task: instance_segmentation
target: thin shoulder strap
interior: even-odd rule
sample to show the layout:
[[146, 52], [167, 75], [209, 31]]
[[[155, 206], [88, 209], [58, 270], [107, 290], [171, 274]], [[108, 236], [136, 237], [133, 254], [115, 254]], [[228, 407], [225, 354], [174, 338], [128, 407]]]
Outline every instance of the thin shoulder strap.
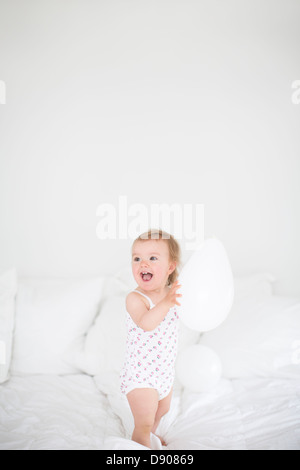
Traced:
[[134, 292], [136, 292], [140, 294], [146, 298], [149, 302], [150, 304], [150, 309], [154, 307], [155, 305], [149, 297], [139, 291], [135, 289]]

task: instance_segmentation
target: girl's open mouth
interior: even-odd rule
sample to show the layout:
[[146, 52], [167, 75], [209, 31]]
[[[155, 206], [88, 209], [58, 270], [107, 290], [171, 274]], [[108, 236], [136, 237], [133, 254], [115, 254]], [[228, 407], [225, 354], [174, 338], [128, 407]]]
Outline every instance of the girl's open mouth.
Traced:
[[143, 281], [147, 282], [151, 280], [153, 276], [153, 274], [148, 272], [142, 272], [141, 274], [140, 272], [141, 278], [142, 276]]

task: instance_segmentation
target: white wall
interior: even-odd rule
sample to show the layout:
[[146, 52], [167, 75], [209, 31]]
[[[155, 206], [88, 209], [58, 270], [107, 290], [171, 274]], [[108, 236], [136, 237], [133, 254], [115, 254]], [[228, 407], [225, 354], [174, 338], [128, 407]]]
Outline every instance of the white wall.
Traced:
[[15, 265], [20, 275], [73, 276], [113, 273], [129, 262], [131, 240], [99, 240], [96, 235], [96, 209], [103, 201], [117, 206], [119, 195], [126, 195], [129, 203], [203, 203], [205, 207], [205, 237], [216, 235], [225, 245], [235, 274], [267, 270], [276, 276], [276, 293], [300, 295], [300, 184], [300, 142], [299, 138], [300, 106], [292, 103], [292, 82], [300, 78], [299, 46], [300, 42], [300, 2], [296, 0], [225, 0], [151, 0], [146, 1], [86, 0], [0, 0], [0, 79], [6, 84], [6, 103], [0, 105], [0, 270]]

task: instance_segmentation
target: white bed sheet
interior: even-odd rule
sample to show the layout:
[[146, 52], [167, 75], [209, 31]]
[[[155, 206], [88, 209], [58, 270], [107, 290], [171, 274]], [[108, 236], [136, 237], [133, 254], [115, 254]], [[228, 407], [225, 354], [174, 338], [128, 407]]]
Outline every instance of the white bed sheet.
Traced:
[[[300, 379], [277, 379], [253, 378], [232, 380], [222, 379], [214, 391], [209, 393], [193, 394], [186, 391], [182, 393], [175, 392], [170, 412], [162, 419], [159, 430], [169, 444], [165, 450], [244, 449], [300, 449]], [[147, 449], [129, 440], [128, 430], [123, 427], [119, 414], [117, 397], [106, 397], [97, 387], [97, 381], [88, 375], [79, 374], [66, 376], [42, 375], [20, 377], [14, 376], [6, 383], [0, 386], [0, 449], [101, 449], [114, 450], [123, 449], [134, 450]], [[157, 448], [161, 448], [160, 444], [153, 436], [153, 444]]]
[[36, 375], [20, 377], [16, 376], [11, 377], [9, 381], [0, 386], [0, 449], [102, 449], [104, 439], [109, 435], [120, 435], [123, 429], [119, 420], [114, 415], [108, 404], [107, 398], [97, 390], [92, 377], [83, 374], [62, 376], [54, 375]]
[[[221, 380], [214, 393], [198, 394], [184, 393], [182, 399], [182, 414], [170, 431], [170, 438], [175, 449], [179, 442], [187, 448], [204, 449], [245, 449], [249, 450], [260, 449], [300, 449], [300, 380], [253, 378], [250, 379]], [[195, 447], [190, 447], [192, 442]]]

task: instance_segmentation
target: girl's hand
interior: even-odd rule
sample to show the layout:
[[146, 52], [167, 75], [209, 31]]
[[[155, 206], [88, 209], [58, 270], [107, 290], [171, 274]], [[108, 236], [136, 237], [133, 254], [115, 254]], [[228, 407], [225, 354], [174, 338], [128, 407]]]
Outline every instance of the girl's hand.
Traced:
[[181, 286], [179, 283], [179, 281], [176, 281], [172, 286], [169, 291], [164, 300], [169, 307], [170, 308], [176, 305], [180, 306], [181, 305], [177, 300], [177, 298], [182, 296], [182, 294], [175, 293], [177, 292], [175, 291], [181, 287]]

